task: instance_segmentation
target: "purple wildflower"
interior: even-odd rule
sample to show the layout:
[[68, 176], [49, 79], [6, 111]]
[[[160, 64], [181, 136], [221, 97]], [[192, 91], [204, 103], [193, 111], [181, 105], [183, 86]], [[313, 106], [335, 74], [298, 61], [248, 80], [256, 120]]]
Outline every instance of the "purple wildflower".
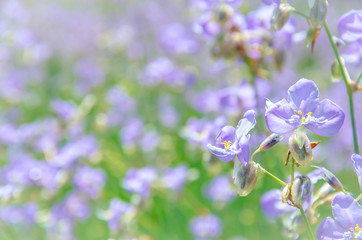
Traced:
[[224, 175], [220, 175], [213, 179], [209, 184], [206, 189], [205, 193], [208, 198], [214, 201], [221, 201], [225, 202], [230, 201], [236, 196], [235, 192], [233, 189], [231, 180], [228, 176]]
[[90, 198], [98, 198], [100, 194], [100, 192], [105, 184], [105, 173], [100, 169], [94, 169], [87, 166], [83, 166], [78, 169], [75, 174], [74, 178], [74, 182], [75, 186], [81, 190], [81, 191], [86, 193]]
[[338, 30], [340, 35], [342, 39], [348, 42], [353, 42], [357, 40], [362, 38], [362, 9], [358, 9], [358, 10], [353, 9], [349, 11], [342, 15], [338, 22]]
[[313, 81], [305, 79], [301, 79], [295, 84], [290, 87], [288, 91], [288, 101], [284, 99], [270, 106], [265, 113], [266, 124], [271, 132], [279, 134], [284, 134], [295, 130], [301, 126], [304, 125], [310, 130], [315, 133], [322, 136], [331, 136], [337, 133], [343, 124], [345, 115], [342, 109], [336, 104], [328, 99], [325, 99], [319, 102], [319, 90]]
[[17, 224], [29, 225], [33, 224], [35, 221], [36, 214], [38, 211], [38, 206], [34, 203], [28, 203], [25, 205], [21, 205], [3, 206], [0, 211], [0, 215], [1, 219], [6, 223], [13, 224], [19, 225]]
[[122, 216], [127, 212], [132, 210], [133, 209], [132, 205], [126, 203], [118, 199], [112, 199], [110, 203], [110, 205], [109, 209], [107, 213], [106, 220], [107, 218], [109, 228], [113, 231], [118, 231], [121, 227], [122, 229]]
[[171, 190], [176, 191], [180, 191], [182, 188], [186, 180], [187, 176], [188, 170], [186, 166], [180, 166], [173, 168], [169, 168], [164, 171], [162, 177], [162, 182], [164, 187]]
[[143, 199], [147, 197], [149, 194], [150, 187], [152, 182], [157, 178], [157, 170], [153, 167], [144, 167], [146, 168], [136, 169], [132, 168], [128, 170], [125, 177], [123, 181], [123, 187], [128, 191], [132, 193], [136, 193], [140, 195]]
[[236, 155], [238, 156], [240, 163], [246, 166], [249, 161], [250, 156], [249, 141], [250, 135], [248, 134], [251, 129], [255, 126], [256, 122], [255, 117], [255, 113], [253, 110], [249, 110], [244, 114], [244, 118], [240, 120], [236, 128], [229, 126], [225, 126], [219, 133], [216, 137], [215, 142], [215, 146], [208, 144], [207, 146], [210, 152], [219, 158], [221, 161], [228, 162], [234, 159]]
[[332, 201], [332, 210], [334, 218], [328, 217], [319, 225], [317, 232], [317, 236], [318, 240], [344, 239], [349, 240], [362, 238], [362, 229], [358, 226], [362, 226], [362, 210], [358, 202], [351, 196], [342, 194], [338, 194]]
[[357, 154], [353, 154], [351, 157], [354, 167], [356, 174], [357, 175], [360, 187], [362, 190], [362, 156]]
[[222, 230], [222, 226], [220, 221], [218, 217], [214, 215], [204, 215], [206, 216], [202, 216], [194, 218], [190, 221], [190, 229], [194, 236], [195, 236], [201, 239], [208, 237], [216, 238], [220, 235]]

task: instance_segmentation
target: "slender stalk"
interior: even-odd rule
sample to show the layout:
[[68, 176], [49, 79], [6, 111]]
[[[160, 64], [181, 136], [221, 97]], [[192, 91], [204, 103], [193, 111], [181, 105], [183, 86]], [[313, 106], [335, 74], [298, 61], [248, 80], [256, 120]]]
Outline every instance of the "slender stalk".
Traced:
[[262, 151], [260, 149], [259, 147], [258, 149], [256, 149], [253, 153], [250, 158], [250, 162], [253, 162], [253, 159], [256, 154]]
[[295, 161], [293, 157], [292, 156], [291, 169], [291, 185], [289, 186], [293, 186], [294, 180], [294, 169]]
[[307, 229], [309, 236], [310, 240], [315, 240], [315, 237], [311, 227], [309, 223], [308, 218], [307, 218], [303, 208], [301, 205], [299, 207], [301, 215], [302, 215], [304, 221], [307, 228]]
[[353, 96], [353, 92], [349, 83], [349, 78], [343, 63], [340, 56], [336, 45], [333, 40], [333, 37], [329, 28], [326, 22], [325, 21], [324, 27], [331, 45], [334, 53], [337, 59], [338, 65], [339, 63], [340, 70], [342, 74], [342, 77], [346, 86], [348, 97], [349, 103], [349, 107], [351, 119], [353, 137], [354, 147], [354, 152], [358, 154], [359, 154], [359, 149], [358, 140], [355, 123], [354, 109]]
[[354, 199], [357, 201], [361, 200], [362, 194], [362, 193], [356, 198]]
[[278, 183], [284, 187], [288, 184], [286, 183], [271, 173], [269, 172], [259, 165], [258, 166], [258, 170], [262, 173], [266, 175], [270, 178]]
[[355, 86], [358, 86], [360, 81], [361, 81], [362, 77], [362, 72], [358, 77], [355, 84], [357, 85]]

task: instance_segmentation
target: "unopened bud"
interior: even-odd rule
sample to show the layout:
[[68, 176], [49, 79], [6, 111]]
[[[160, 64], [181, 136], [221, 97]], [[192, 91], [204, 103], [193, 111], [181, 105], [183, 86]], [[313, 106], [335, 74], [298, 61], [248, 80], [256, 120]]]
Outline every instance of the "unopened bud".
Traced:
[[260, 144], [259, 149], [263, 151], [269, 149], [281, 141], [284, 137], [285, 136], [273, 133], [269, 136]]
[[318, 168], [321, 170], [321, 175], [324, 180], [333, 188], [338, 191], [340, 191], [345, 192], [345, 191], [342, 184], [338, 178], [331, 172], [325, 168], [323, 167], [312, 166]]
[[328, 7], [328, 1], [326, 0], [315, 0], [313, 5], [310, 10], [310, 22], [313, 28], [319, 28], [319, 29], [323, 27], [326, 18]]
[[230, 6], [226, 4], [222, 4], [224, 5], [221, 5], [216, 13], [217, 21], [221, 23], [225, 23], [227, 21], [233, 16], [234, 12], [233, 8]]
[[321, 30], [320, 28], [316, 28], [312, 27], [313, 28], [310, 28], [307, 34], [305, 41], [305, 43], [307, 47], [311, 46], [311, 48], [312, 52], [313, 52], [316, 41], [319, 35]]
[[234, 181], [235, 186], [236, 184], [237, 191], [240, 196], [246, 196], [251, 192], [254, 187], [258, 177], [257, 166], [254, 162], [250, 162], [246, 167], [240, 164], [240, 163], [236, 158], [234, 166], [234, 177], [233, 175]]
[[294, 181], [292, 186], [291, 189], [291, 195], [293, 203], [299, 206], [303, 204], [307, 198], [310, 192], [311, 188], [311, 181], [309, 177], [305, 176], [298, 176]]
[[298, 132], [296, 133], [295, 133], [290, 137], [288, 142], [289, 148], [290, 151], [292, 156], [298, 164], [303, 165], [305, 165], [309, 163], [313, 158], [313, 154], [311, 144], [309, 140], [309, 139], [304, 132]]
[[315, 195], [315, 198], [318, 199], [322, 199], [326, 197], [332, 192], [335, 190], [327, 183], [325, 183], [325, 185], [324, 183], [320, 189], [319, 189]]
[[291, 11], [296, 10], [288, 4], [280, 4], [279, 7], [274, 9], [273, 14], [271, 20], [271, 24], [272, 30], [277, 31], [281, 29], [285, 24], [288, 21], [290, 14]]
[[336, 59], [332, 64], [331, 67], [331, 74], [333, 79], [340, 79], [342, 75], [341, 74], [339, 63], [338, 63]]
[[289, 199], [290, 191], [290, 184], [287, 184], [283, 189], [281, 194], [282, 200], [283, 203], [287, 203], [288, 199]]

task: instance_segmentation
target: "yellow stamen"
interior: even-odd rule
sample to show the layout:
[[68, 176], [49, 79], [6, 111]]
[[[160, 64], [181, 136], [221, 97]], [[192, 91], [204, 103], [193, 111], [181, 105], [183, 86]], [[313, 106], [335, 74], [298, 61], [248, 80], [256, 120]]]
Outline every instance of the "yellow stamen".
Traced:
[[225, 146], [226, 150], [229, 150], [231, 142], [229, 141], [225, 141], [222, 143], [221, 144]]
[[302, 121], [305, 122], [306, 120], [306, 118], [304, 117], [302, 117]]
[[312, 112], [308, 112], [307, 116], [308, 114], [309, 116], [312, 115]]
[[302, 115], [302, 111], [300, 110], [299, 109], [298, 114]]
[[351, 227], [350, 226], [350, 231], [354, 232], [353, 231], [353, 228]]
[[362, 229], [358, 226], [360, 225], [356, 224], [355, 230], [359, 232], [362, 231]]

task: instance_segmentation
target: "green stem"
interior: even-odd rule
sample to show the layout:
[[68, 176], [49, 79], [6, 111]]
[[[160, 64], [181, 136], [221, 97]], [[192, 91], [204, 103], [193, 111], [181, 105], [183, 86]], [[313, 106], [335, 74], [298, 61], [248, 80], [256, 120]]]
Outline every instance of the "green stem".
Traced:
[[361, 81], [362, 77], [362, 72], [358, 77], [356, 81], [356, 86], [358, 86], [360, 81]]
[[361, 200], [362, 194], [362, 193], [354, 200], [358, 201]]
[[309, 237], [311, 240], [315, 240], [315, 237], [313, 233], [312, 229], [310, 225], [307, 217], [302, 206], [300, 205], [299, 207], [301, 215], [302, 215], [304, 221], [308, 231]]
[[353, 137], [354, 147], [354, 152], [358, 154], [359, 154], [358, 140], [355, 123], [354, 109], [353, 96], [353, 92], [350, 85], [349, 84], [349, 78], [348, 73], [347, 73], [338, 51], [337, 47], [333, 40], [333, 37], [329, 28], [326, 22], [325, 21], [324, 27], [331, 45], [334, 53], [337, 59], [340, 69], [346, 88], [348, 96], [351, 121]]
[[303, 17], [307, 19], [308, 21], [309, 17], [308, 15], [307, 17], [307, 15], [303, 13], [298, 11], [299, 10], [293, 10], [294, 13]]
[[291, 185], [289, 186], [293, 186], [294, 180], [294, 169], [295, 161], [293, 157], [292, 156], [291, 169]]
[[277, 177], [266, 170], [262, 167], [261, 167], [259, 163], [258, 168], [258, 170], [262, 173], [266, 175], [271, 178], [271, 179], [275, 181], [284, 187], [288, 184], [286, 183]]
[[250, 162], [253, 162], [253, 159], [256, 154], [262, 151], [260, 149], [259, 147], [258, 149], [256, 149], [253, 153], [250, 158]]

